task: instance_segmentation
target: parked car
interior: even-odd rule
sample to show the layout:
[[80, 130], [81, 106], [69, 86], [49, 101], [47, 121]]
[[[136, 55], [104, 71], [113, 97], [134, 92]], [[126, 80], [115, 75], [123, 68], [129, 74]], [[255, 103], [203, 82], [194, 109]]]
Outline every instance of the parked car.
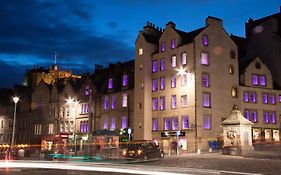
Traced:
[[126, 159], [145, 159], [143, 160], [153, 159], [157, 158], [160, 159], [164, 157], [164, 152], [160, 149], [158, 145], [156, 145], [153, 141], [147, 140], [137, 140], [129, 142], [128, 143], [123, 151], [123, 154]]

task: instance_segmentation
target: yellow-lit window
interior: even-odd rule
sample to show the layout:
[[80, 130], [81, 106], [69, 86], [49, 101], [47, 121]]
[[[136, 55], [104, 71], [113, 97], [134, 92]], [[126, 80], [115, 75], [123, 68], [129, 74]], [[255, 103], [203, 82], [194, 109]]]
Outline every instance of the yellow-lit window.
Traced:
[[142, 55], [143, 53], [143, 49], [141, 48], [139, 48], [139, 53], [137, 54]]

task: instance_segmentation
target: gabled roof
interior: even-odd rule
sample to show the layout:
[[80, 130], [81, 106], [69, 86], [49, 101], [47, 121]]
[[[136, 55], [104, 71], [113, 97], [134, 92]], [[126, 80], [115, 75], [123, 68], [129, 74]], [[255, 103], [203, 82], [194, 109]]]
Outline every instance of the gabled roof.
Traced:
[[197, 29], [187, 33], [183, 31], [176, 29], [175, 30], [181, 37], [182, 38], [182, 42], [181, 45], [183, 45], [193, 42], [194, 38], [202, 32], [206, 27], [202, 27], [202, 28]]

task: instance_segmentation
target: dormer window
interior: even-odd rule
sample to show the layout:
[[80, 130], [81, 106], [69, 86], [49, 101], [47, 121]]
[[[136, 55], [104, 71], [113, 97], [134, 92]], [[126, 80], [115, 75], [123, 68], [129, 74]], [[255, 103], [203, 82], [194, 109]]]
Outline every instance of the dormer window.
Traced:
[[113, 80], [114, 79], [110, 78], [108, 80], [108, 89], [112, 89], [113, 87]]
[[165, 52], [166, 47], [165, 42], [162, 42], [161, 45], [161, 52]]
[[173, 39], [171, 41], [171, 49], [174, 49], [176, 46], [176, 41], [177, 40]]
[[204, 46], [208, 46], [208, 37], [209, 36], [203, 35], [202, 39], [202, 43]]

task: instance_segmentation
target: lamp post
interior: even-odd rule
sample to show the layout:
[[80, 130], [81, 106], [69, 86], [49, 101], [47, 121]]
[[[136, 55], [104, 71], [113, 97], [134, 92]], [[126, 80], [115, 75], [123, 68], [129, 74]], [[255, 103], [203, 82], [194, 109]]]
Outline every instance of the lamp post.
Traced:
[[15, 96], [14, 98], [13, 96], [13, 100], [15, 104], [14, 108], [14, 112], [13, 125], [12, 133], [11, 146], [12, 148], [14, 146], [14, 142], [15, 132], [16, 116], [16, 110], [17, 104], [19, 100], [19, 97]]

